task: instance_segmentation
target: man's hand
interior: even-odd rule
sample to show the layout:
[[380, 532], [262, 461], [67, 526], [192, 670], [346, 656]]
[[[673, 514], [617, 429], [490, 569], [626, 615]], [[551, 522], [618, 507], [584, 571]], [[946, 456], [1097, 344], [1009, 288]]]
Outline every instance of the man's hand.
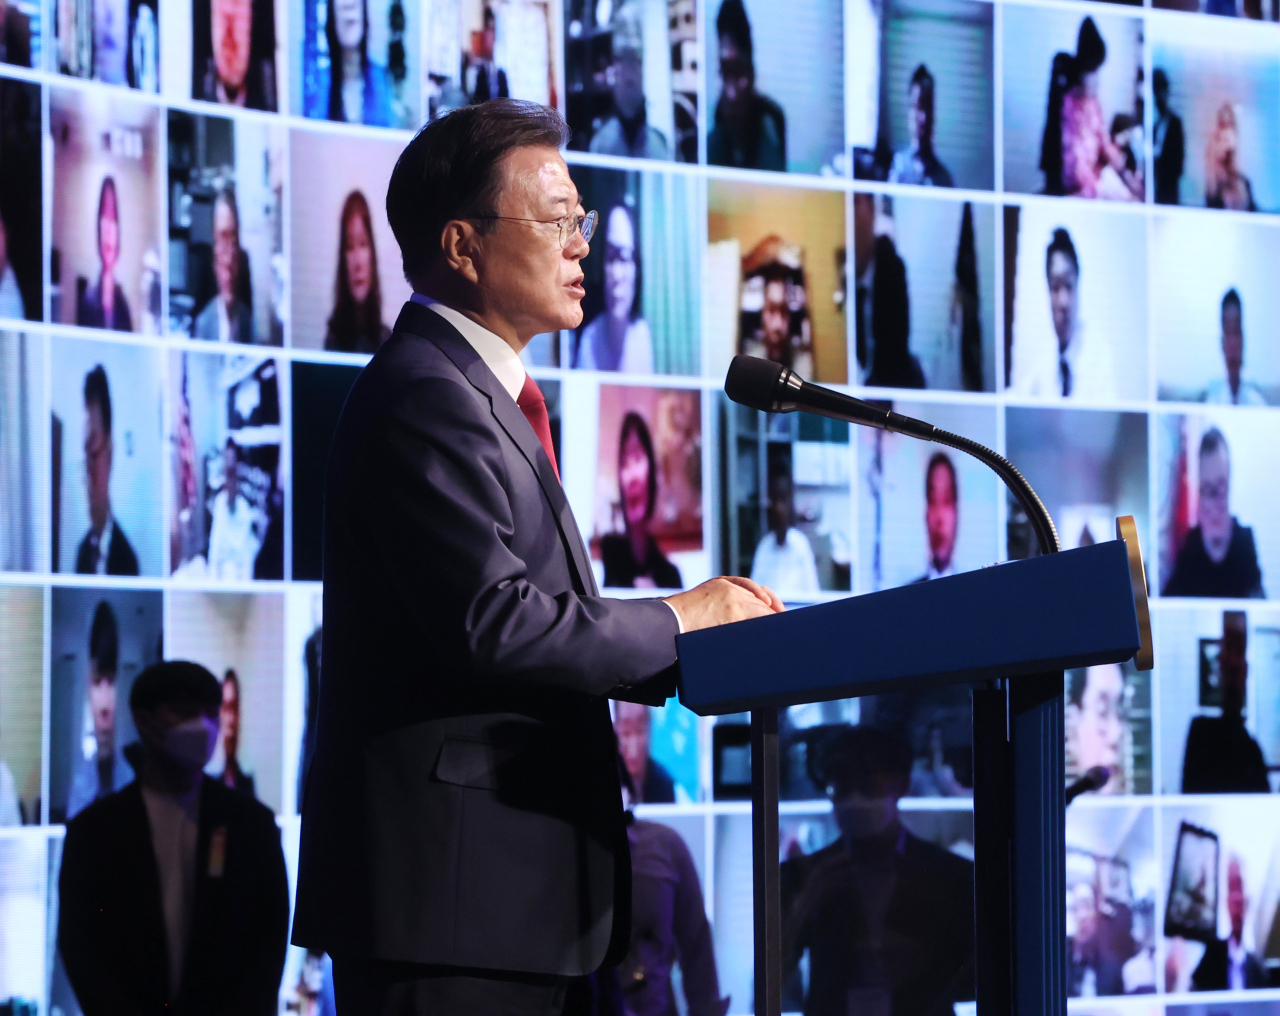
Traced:
[[665, 601], [675, 609], [681, 620], [685, 632], [692, 631], [779, 612], [785, 609], [779, 598], [769, 589], [744, 577], [718, 577], [705, 582], [690, 590], [668, 597]]

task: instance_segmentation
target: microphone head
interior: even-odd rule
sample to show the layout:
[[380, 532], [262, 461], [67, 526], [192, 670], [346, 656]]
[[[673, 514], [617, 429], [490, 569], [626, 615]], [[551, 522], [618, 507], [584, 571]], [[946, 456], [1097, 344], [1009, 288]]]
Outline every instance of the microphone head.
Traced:
[[1105, 766], [1096, 766], [1091, 768], [1084, 774], [1084, 778], [1092, 785], [1088, 788], [1095, 791], [1104, 788], [1110, 780], [1111, 774], [1110, 768]]
[[767, 359], [739, 354], [734, 357], [726, 375], [724, 390], [731, 400], [747, 407], [766, 412], [773, 412], [778, 402], [778, 384], [785, 369], [781, 364]]

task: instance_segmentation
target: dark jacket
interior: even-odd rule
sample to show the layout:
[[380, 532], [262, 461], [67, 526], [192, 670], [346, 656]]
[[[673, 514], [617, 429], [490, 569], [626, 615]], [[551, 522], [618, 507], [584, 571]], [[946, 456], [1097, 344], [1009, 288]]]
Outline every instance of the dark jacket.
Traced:
[[[133, 549], [120, 526], [118, 521], [113, 520], [113, 530], [108, 550], [106, 574], [120, 576], [138, 576], [140, 572], [139, 562]], [[90, 541], [90, 534], [86, 534], [78, 546], [75, 569], [77, 574], [92, 574], [95, 570], [92, 566], [92, 545]]]
[[75, 323], [80, 326], [102, 328], [125, 332], [133, 332], [133, 327], [130, 310], [122, 288], [117, 282], [114, 286], [114, 295], [111, 320], [107, 320], [101, 294], [101, 279], [92, 286], [87, 287], [78, 299]]
[[851, 994], [876, 982], [889, 989], [893, 1016], [942, 1016], [953, 1012], [954, 1002], [974, 998], [974, 888], [972, 863], [903, 830], [890, 868], [894, 883], [885, 913], [881, 949], [868, 949], [868, 909], [856, 887], [856, 864], [842, 839], [812, 854], [785, 861], [781, 867], [785, 961], [793, 970], [804, 950], [809, 950], [809, 987], [804, 1002], [804, 1016], [846, 1016]]
[[634, 588], [637, 577], [646, 576], [652, 579], [659, 589], [679, 589], [682, 585], [680, 572], [664, 555], [651, 535], [648, 539], [645, 559], [642, 564], [635, 561], [629, 536], [614, 533], [601, 538], [601, 549], [605, 587]]
[[1168, 113], [1162, 146], [1154, 161], [1155, 191], [1155, 202], [1162, 204], [1179, 204], [1179, 182], [1183, 173], [1185, 154], [1185, 136], [1181, 118], [1175, 114]]
[[1265, 597], [1252, 528], [1241, 526], [1233, 517], [1231, 538], [1225, 558], [1220, 562], [1213, 562], [1205, 549], [1201, 527], [1197, 524], [1187, 535], [1175, 561], [1173, 572], [1163, 590], [1163, 596], [1188, 596], [1226, 598], [1260, 598]]
[[1259, 746], [1246, 729], [1242, 718], [1198, 716], [1192, 719], [1185, 746], [1181, 792], [1185, 794], [1270, 793], [1267, 764]]
[[6, 7], [3, 22], [0, 26], [0, 62], [23, 67], [31, 67], [30, 22], [29, 18], [11, 4]]
[[[58, 945], [69, 980], [86, 1016], [190, 1016], [275, 1013], [287, 942], [289, 907], [287, 878], [279, 831], [271, 811], [251, 798], [205, 778], [200, 795], [194, 906], [179, 994], [175, 1001], [168, 1000], [169, 966], [158, 870], [146, 808], [138, 781], [92, 804], [68, 823], [59, 879]], [[221, 860], [209, 849], [216, 829], [225, 848]]]
[[657, 704], [674, 691], [676, 617], [660, 600], [603, 600], [596, 591], [585, 547], [551, 463], [525, 417], [472, 347], [436, 312], [409, 302], [388, 341], [356, 380], [343, 410], [329, 457], [325, 506], [323, 648], [316, 743], [303, 805], [294, 943], [340, 956], [577, 976], [626, 954], [631, 874], [607, 696], [614, 692]]
[[[1229, 990], [1229, 963], [1228, 942], [1224, 940], [1216, 940], [1208, 943], [1203, 958], [1193, 973], [1191, 981], [1192, 991]], [[1243, 967], [1245, 989], [1268, 987], [1265, 968], [1256, 956], [1249, 952], [1245, 958]]]
[[[856, 294], [856, 348], [859, 364], [870, 371], [864, 383], [871, 386], [924, 388], [925, 380], [920, 365], [909, 349], [910, 327], [910, 307], [906, 267], [890, 237], [880, 236], [875, 239], [874, 274], [869, 294]], [[870, 301], [869, 311], [864, 304], [866, 300]], [[866, 333], [869, 324], [870, 342]]]

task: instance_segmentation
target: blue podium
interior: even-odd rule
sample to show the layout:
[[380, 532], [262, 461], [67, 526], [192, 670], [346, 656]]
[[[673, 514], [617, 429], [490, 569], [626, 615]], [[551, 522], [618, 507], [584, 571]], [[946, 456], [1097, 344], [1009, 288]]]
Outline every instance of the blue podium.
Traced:
[[963, 683], [973, 685], [973, 714], [977, 1004], [980, 1016], [1066, 1016], [1063, 675], [1064, 669], [1134, 660], [1141, 670], [1151, 667], [1151, 641], [1145, 575], [1132, 518], [1118, 519], [1116, 540], [927, 582], [803, 608], [679, 636], [680, 699], [698, 715], [751, 711], [755, 935], [755, 1013], [776, 1016], [781, 1010], [781, 929], [778, 824], [778, 708], [794, 704]]

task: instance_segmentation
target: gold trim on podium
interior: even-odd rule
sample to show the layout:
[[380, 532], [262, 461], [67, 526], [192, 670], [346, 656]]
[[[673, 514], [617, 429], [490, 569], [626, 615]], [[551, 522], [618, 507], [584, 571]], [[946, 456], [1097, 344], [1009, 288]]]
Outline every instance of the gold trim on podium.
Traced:
[[1140, 637], [1140, 646], [1134, 657], [1135, 666], [1140, 671], [1152, 670], [1154, 663], [1153, 646], [1148, 598], [1149, 594], [1145, 568], [1140, 548], [1137, 528], [1133, 515], [1116, 518], [1117, 538], [1125, 541]]

